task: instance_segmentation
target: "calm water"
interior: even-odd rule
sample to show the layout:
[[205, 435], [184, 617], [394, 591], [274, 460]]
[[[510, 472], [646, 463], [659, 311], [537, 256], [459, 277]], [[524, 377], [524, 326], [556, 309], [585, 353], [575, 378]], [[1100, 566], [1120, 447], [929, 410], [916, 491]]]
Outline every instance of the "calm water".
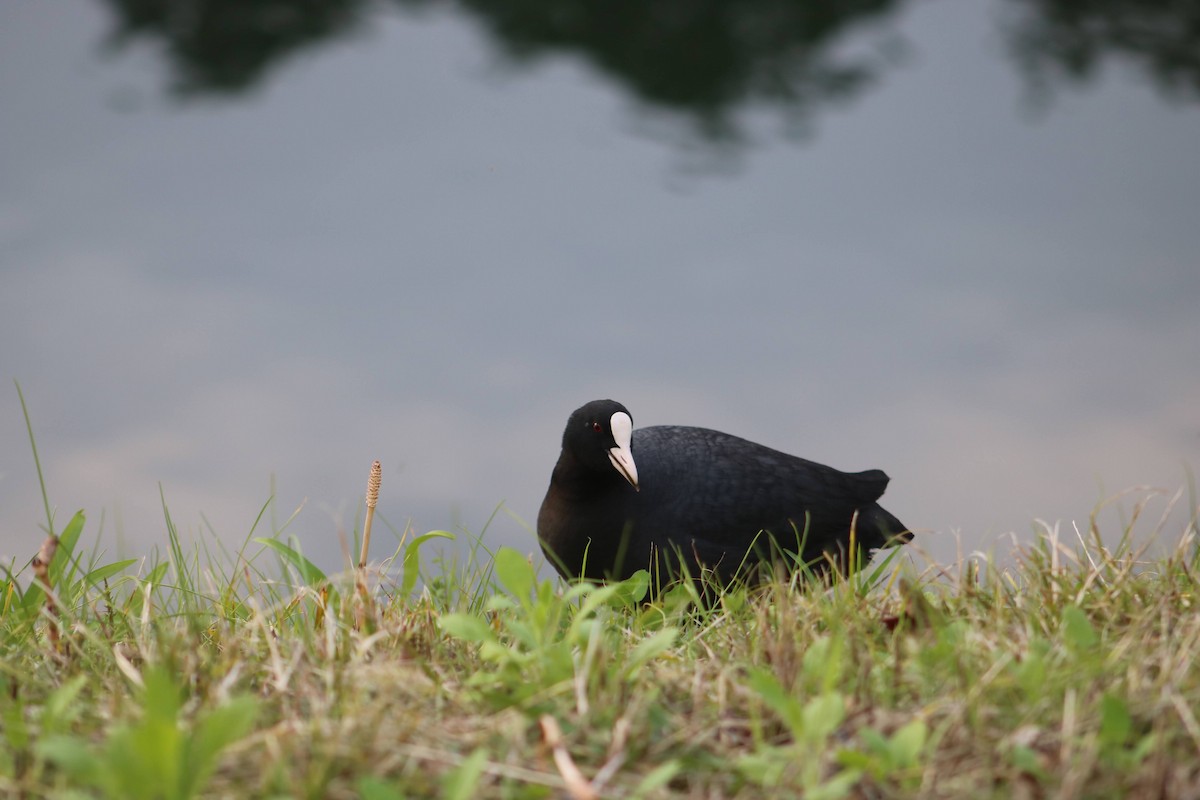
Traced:
[[[1200, 67], [1163, 54], [1200, 52], [1200, 43], [1170, 42], [1177, 20], [1145, 20], [1165, 38], [1136, 53], [1113, 47], [1096, 17], [1046, 22], [1056, 2], [885, 2], [857, 17], [814, 19], [805, 4], [732, 4], [720, 18], [685, 18], [672, 3], [588, 19], [594, 4], [557, 3], [510, 18], [485, 5], [337, 2], [316, 20], [258, 3], [261, 19], [226, 19], [220, 2], [188, 4], [203, 14], [138, 18], [120, 2], [12, 0], [0, 6], [0, 363], [9, 388], [0, 390], [0, 556], [22, 563], [35, 551], [45, 517], [12, 378], [24, 387], [58, 524], [83, 507], [106, 549], [140, 555], [165, 541], [159, 488], [182, 531], [237, 547], [275, 488], [269, 520], [290, 530], [322, 565], [339, 564], [339, 532], [353, 527], [372, 458], [384, 461], [383, 517], [396, 528], [484, 530], [487, 544], [536, 549], [530, 532], [569, 411], [590, 398], [615, 397], [630, 407], [636, 424], [689, 423], [722, 429], [846, 469], [884, 468], [893, 478], [885, 506], [927, 534], [920, 541], [940, 558], [1030, 533], [1035, 518], [1083, 526], [1096, 500], [1134, 485], [1179, 489], [1200, 456]], [[1090, 67], [1077, 77], [1061, 67], [1065, 56]], [[377, 528], [378, 557], [391, 538]]]

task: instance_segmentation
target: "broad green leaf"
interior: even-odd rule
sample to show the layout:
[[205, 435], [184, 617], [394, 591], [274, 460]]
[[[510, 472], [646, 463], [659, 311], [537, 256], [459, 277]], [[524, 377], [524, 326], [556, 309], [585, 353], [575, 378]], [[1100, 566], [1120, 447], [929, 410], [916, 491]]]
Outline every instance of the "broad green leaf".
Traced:
[[831, 638], [830, 645], [822, 681], [822, 691], [829, 692], [840, 683], [843, 672], [844, 662], [845, 642], [843, 636], [835, 634]]
[[161, 583], [169, 567], [169, 562], [163, 561], [154, 566], [143, 580], [144, 584], [157, 585]]
[[178, 716], [182, 703], [182, 694], [180, 688], [167, 668], [159, 664], [144, 671], [143, 676], [145, 686], [143, 700], [144, 712], [147, 719], [167, 720], [174, 723]]
[[446, 531], [436, 530], [417, 537], [406, 546], [402, 562], [402, 572], [401, 593], [403, 597], [408, 597], [415, 587], [420, 573], [420, 564], [419, 549], [424, 543], [433, 539], [445, 539], [454, 540], [454, 534]]
[[683, 612], [686, 608], [696, 605], [702, 605], [693, 581], [679, 581], [672, 586], [664, 593], [659, 595], [656, 604], [661, 606], [668, 614]]
[[530, 604], [535, 580], [534, 570], [527, 558], [518, 551], [510, 547], [501, 547], [496, 553], [494, 559], [494, 567], [497, 576], [505, 588], [516, 597], [523, 604]]
[[836, 692], [829, 692], [812, 698], [805, 704], [802, 714], [804, 738], [808, 741], [814, 743], [824, 742], [837, 728], [845, 718], [845, 704], [842, 695]]
[[481, 643], [495, 640], [495, 634], [488, 622], [477, 616], [466, 614], [444, 614], [438, 618], [438, 624], [442, 631], [455, 638], [474, 643]]
[[618, 585], [595, 586], [583, 583], [587, 590], [581, 593], [583, 598], [580, 607], [575, 619], [576, 626], [584, 620], [595, 616], [597, 609], [606, 605], [614, 605], [613, 600], [618, 590]]
[[1159, 738], [1155, 733], [1149, 733], [1143, 737], [1133, 749], [1131, 753], [1134, 763], [1140, 763], [1148, 757], [1157, 747]]
[[511, 615], [502, 621], [506, 631], [527, 649], [534, 650], [543, 642], [538, 630], [519, 617]]
[[252, 730], [259, 707], [253, 698], [244, 696], [232, 699], [208, 713], [196, 725], [186, 744], [186, 785], [190, 796], [202, 790], [219, 764], [219, 756], [222, 750], [245, 736]]
[[[890, 752], [889, 740], [885, 738], [882, 734], [872, 728], [864, 727], [857, 732], [857, 736], [863, 743], [868, 751], [874, 755], [883, 757], [887, 757]], [[841, 760], [840, 754], [838, 759]], [[848, 766], [852, 764], [847, 763]]]
[[809, 788], [804, 793], [805, 800], [839, 800], [849, 795], [854, 786], [861, 780], [862, 774], [860, 770], [848, 769], [834, 776], [818, 786]]
[[45, 593], [40, 585], [31, 581], [23, 595], [20, 596], [20, 603], [25, 617], [37, 614], [46, 597]]
[[152, 799], [177, 797], [177, 778], [180, 759], [180, 732], [174, 725], [158, 720], [147, 719], [133, 727], [118, 728], [109, 735], [103, 755], [104, 769], [111, 796]]
[[41, 757], [55, 764], [76, 780], [84, 784], [93, 785], [97, 782], [102, 763], [99, 757], [95, 755], [86, 740], [73, 736], [54, 735], [41, 738], [34, 745], [35, 752]]
[[363, 776], [357, 783], [358, 794], [364, 800], [406, 800], [405, 794], [391, 784], [373, 776]]
[[650, 576], [647, 570], [643, 569], [637, 571], [628, 578], [615, 585], [616, 590], [613, 605], [617, 607], [633, 608], [645, 598], [650, 585]]
[[[875, 768], [874, 772], [878, 772], [879, 754], [884, 751], [877, 750], [872, 744], [867, 746], [872, 750], [871, 754], [856, 750], [843, 749], [838, 751], [836, 757], [837, 763], [849, 769], [864, 770]], [[882, 739], [877, 732], [869, 729], [859, 731], [860, 738], [865, 738], [863, 734], [870, 733], [877, 737], [886, 751], [886, 740]]]
[[[18, 700], [11, 702], [7, 702], [0, 706], [0, 730], [11, 751], [16, 752], [26, 747], [29, 743], [31, 738], [24, 714], [24, 705]], [[8, 694], [8, 686], [0, 686], [6, 697]]]
[[1038, 754], [1030, 748], [1024, 745], [1015, 745], [1011, 751], [1010, 758], [1012, 763], [1019, 771], [1028, 773], [1040, 779], [1046, 779], [1046, 772], [1043, 768]]
[[747, 605], [747, 592], [745, 588], [737, 587], [721, 594], [720, 600], [722, 607], [734, 614], [739, 612]]
[[1040, 698], [1044, 690], [1047, 670], [1045, 653], [1049, 650], [1045, 640], [1033, 639], [1030, 644], [1020, 663], [1015, 666], [1016, 677], [1021, 687], [1030, 698]]
[[800, 704], [783, 687], [774, 674], [760, 668], [754, 668], [749, 673], [747, 683], [778, 716], [785, 722], [794, 738], [798, 740], [804, 735], [804, 721]]
[[925, 722], [920, 719], [914, 719], [898, 730], [891, 737], [889, 748], [892, 758], [893, 766], [902, 768], [913, 766], [919, 763], [919, 757], [924, 748], [928, 731]]
[[447, 800], [469, 800], [476, 796], [479, 780], [487, 763], [488, 752], [485, 748], [481, 747], [476, 749], [458, 766], [446, 774], [442, 781], [442, 799]]
[[316, 587], [328, 581], [325, 574], [308, 559], [294, 549], [273, 538], [257, 537], [254, 541], [276, 551], [284, 560], [295, 568], [306, 585], [310, 587]]
[[1061, 629], [1064, 639], [1068, 646], [1074, 650], [1086, 650], [1095, 646], [1098, 641], [1097, 635], [1086, 614], [1078, 606], [1069, 606], [1064, 610]]
[[567, 585], [562, 595], [561, 601], [569, 603], [573, 602], [579, 598], [591, 596], [592, 592], [597, 588], [596, 584], [585, 581], [579, 581]]
[[627, 668], [627, 675], [630, 675], [646, 663], [657, 657], [675, 644], [679, 631], [674, 628], [665, 628], [644, 639], [636, 645], [628, 657]]
[[130, 566], [138, 562], [136, 558], [112, 563], [95, 569], [85, 575], [84, 580], [89, 586], [93, 586], [123, 571]]
[[77, 716], [82, 709], [76, 701], [81, 691], [86, 684], [88, 679], [86, 675], [80, 675], [73, 678], [54, 691], [46, 700], [43, 708], [41, 722], [44, 733], [63, 727]]
[[81, 509], [72, 518], [59, 536], [59, 543], [54, 557], [49, 567], [49, 575], [51, 586], [56, 589], [60, 588], [60, 583], [67, 567], [71, 562], [75, 547], [81, 535], [85, 520], [85, 514]]
[[740, 758], [736, 763], [736, 768], [746, 779], [764, 787], [773, 787], [779, 784], [784, 771], [789, 767], [794, 760], [794, 755], [790, 749], [780, 748], [767, 748], [756, 752], [748, 754]]
[[839, 684], [843, 669], [844, 641], [840, 635], [824, 636], [813, 642], [805, 652], [802, 661], [804, 674], [812, 682], [819, 684], [823, 692], [829, 692]]
[[1126, 704], [1121, 698], [1107, 692], [1100, 700], [1100, 712], [1101, 718], [1099, 734], [1102, 742], [1107, 745], [1114, 746], [1122, 746], [1127, 742], [1132, 731], [1132, 719]]
[[196, 726], [190, 745], [202, 758], [211, 758], [230, 745], [242, 739], [252, 731], [259, 709], [257, 701], [252, 696], [240, 696], [231, 699], [207, 713]]
[[681, 766], [677, 760], [671, 760], [658, 766], [640, 780], [633, 790], [633, 797], [637, 798], [651, 793], [665, 786], [679, 773]]
[[484, 605], [487, 611], [494, 611], [502, 612], [511, 611], [518, 608], [519, 606], [515, 599], [507, 595], [501, 594], [495, 594], [488, 598]]

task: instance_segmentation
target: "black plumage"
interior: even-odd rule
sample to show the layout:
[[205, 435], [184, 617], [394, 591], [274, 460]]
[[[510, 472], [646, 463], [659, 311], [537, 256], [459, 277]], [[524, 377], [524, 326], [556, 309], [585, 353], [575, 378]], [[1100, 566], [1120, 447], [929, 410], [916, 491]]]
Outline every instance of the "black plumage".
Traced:
[[572, 413], [563, 436], [562, 450], [538, 516], [537, 533], [547, 557], [566, 578], [621, 579], [647, 567], [662, 581], [680, 575], [680, 567], [695, 578], [706, 567], [723, 583], [738, 575], [754, 580], [762, 575], [761, 564], [772, 561], [793, 568], [797, 558], [820, 574], [833, 565], [845, 571], [853, 524], [858, 551], [852, 563], [865, 563], [872, 550], [906, 542], [912, 537], [905, 525], [876, 503], [888, 484], [888, 476], [880, 470], [847, 473], [720, 432], [696, 427], [658, 426], [632, 430], [632, 418], [623, 404], [598, 399]]

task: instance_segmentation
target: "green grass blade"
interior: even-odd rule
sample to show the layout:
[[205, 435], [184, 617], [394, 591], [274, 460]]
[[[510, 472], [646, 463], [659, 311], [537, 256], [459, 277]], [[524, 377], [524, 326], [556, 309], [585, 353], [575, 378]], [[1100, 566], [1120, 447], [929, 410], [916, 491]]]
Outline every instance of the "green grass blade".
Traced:
[[47, 531], [50, 535], [54, 535], [53, 517], [44, 478], [30, 416], [19, 382], [14, 380], [29, 438], [42, 498], [44, 505], [47, 522]]
[[253, 540], [276, 552], [283, 560], [297, 571], [305, 585], [315, 588], [329, 581], [324, 572], [298, 551], [273, 538], [258, 537]]

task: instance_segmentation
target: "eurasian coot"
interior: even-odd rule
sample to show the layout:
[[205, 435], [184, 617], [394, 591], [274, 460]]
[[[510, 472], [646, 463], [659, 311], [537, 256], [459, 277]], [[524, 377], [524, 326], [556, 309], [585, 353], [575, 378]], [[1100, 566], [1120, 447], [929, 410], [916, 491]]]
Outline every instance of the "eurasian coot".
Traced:
[[[657, 426], [634, 430], [631, 415], [623, 405], [611, 400], [596, 400], [572, 413], [562, 439], [562, 450], [538, 516], [537, 530], [544, 552], [565, 578], [624, 579], [639, 569], [650, 569], [658, 583], [686, 574], [698, 579], [704, 569], [724, 584], [739, 575], [752, 581], [762, 578], [764, 563], [782, 564], [790, 572], [801, 562], [818, 574], [867, 562], [871, 551], [911, 540], [907, 527], [876, 503], [890, 479], [881, 470], [847, 473], [720, 432], [697, 427]], [[858, 552], [849, 558], [852, 526]]]

